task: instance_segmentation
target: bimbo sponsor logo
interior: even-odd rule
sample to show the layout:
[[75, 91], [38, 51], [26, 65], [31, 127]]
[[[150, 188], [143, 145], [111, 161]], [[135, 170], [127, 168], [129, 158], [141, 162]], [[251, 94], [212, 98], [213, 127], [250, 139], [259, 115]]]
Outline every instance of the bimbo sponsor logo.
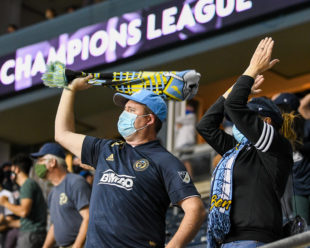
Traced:
[[119, 175], [112, 170], [111, 169], [107, 169], [109, 170], [104, 171], [102, 176], [98, 184], [103, 184], [115, 186], [117, 187], [122, 188], [128, 191], [132, 190], [134, 182], [133, 179], [136, 177], [125, 175]]

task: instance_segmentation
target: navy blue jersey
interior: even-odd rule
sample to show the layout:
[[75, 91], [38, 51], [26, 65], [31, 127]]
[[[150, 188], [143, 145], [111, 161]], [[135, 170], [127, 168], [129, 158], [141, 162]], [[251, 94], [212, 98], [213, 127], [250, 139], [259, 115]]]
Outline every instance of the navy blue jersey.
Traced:
[[82, 162], [91, 165], [96, 169], [90, 206], [90, 218], [87, 236], [86, 247], [132, 247], [136, 248], [143, 247], [164, 247], [165, 237], [165, 217], [166, 211], [170, 203], [176, 204], [183, 199], [193, 196], [199, 196], [197, 191], [183, 165], [180, 161], [159, 144], [157, 140], [153, 141], [134, 147], [122, 142], [112, 140], [100, 139], [88, 136], [84, 139], [82, 151]]
[[53, 188], [49, 195], [48, 200], [49, 208], [50, 212], [51, 220], [54, 226], [54, 234], [57, 245], [62, 246], [69, 246], [73, 244], [79, 232], [80, 226], [83, 219], [79, 212], [83, 208], [89, 205], [91, 190], [89, 185], [83, 177], [68, 172], [63, 181], [58, 185]]

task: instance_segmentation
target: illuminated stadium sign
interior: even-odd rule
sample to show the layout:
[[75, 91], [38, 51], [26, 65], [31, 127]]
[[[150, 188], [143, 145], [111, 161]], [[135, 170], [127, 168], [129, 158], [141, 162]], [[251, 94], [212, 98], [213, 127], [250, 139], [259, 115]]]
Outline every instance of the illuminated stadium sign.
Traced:
[[159, 47], [188, 39], [197, 35], [220, 29], [238, 23], [294, 5], [304, 2], [309, 0], [215, 0], [176, 0], [151, 8], [125, 14], [119, 17], [113, 17], [104, 22], [82, 28], [73, 33], [64, 33], [53, 39], [20, 48], [14, 53], [0, 58], [0, 96], [25, 89], [42, 83], [40, 78], [48, 62], [58, 60], [64, 63], [73, 70], [81, 70], [113, 62], [125, 58]]

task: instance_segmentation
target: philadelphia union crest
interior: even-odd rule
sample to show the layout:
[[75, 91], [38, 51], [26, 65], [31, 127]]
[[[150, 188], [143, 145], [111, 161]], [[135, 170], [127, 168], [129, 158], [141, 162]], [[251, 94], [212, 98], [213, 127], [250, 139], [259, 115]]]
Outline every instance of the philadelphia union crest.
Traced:
[[139, 171], [143, 171], [147, 169], [149, 165], [149, 161], [148, 160], [143, 158], [144, 159], [137, 160], [134, 164], [133, 166], [134, 170]]

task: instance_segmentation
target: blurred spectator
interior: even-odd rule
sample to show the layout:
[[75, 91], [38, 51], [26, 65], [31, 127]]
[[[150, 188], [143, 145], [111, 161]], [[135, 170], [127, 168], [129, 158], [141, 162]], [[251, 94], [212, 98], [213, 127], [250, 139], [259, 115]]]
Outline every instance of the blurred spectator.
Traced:
[[47, 20], [55, 18], [57, 16], [56, 11], [56, 10], [52, 8], [49, 8], [45, 10], [45, 15], [46, 19], [49, 19]]
[[81, 163], [81, 161], [78, 157], [74, 156], [72, 162], [72, 169], [73, 173], [77, 174], [81, 174], [80, 173], [83, 169], [80, 167]]
[[75, 5], [70, 5], [70, 6], [66, 8], [66, 13], [71, 13], [77, 10], [79, 8]]
[[310, 127], [309, 123], [310, 115], [310, 94], [308, 94], [297, 104], [296, 98], [294, 101], [287, 95], [282, 96], [282, 102], [287, 102], [291, 109], [288, 109], [288, 111], [293, 110], [297, 111], [298, 108], [303, 118], [298, 118], [303, 120], [301, 128], [299, 124], [294, 123], [295, 127], [298, 131], [296, 132], [299, 138], [302, 142], [296, 146], [296, 150], [294, 154], [293, 179], [294, 195], [293, 207], [295, 214], [298, 214], [302, 217], [307, 221], [308, 225], [310, 224]]
[[11, 162], [6, 162], [2, 164], [0, 169], [3, 173], [2, 177], [0, 182], [3, 188], [7, 190], [12, 192], [13, 188], [13, 183], [11, 179]]
[[17, 29], [18, 31], [18, 27], [14, 24], [9, 24], [7, 28], [7, 33], [12, 33], [16, 31]]
[[83, 4], [81, 5], [86, 6], [98, 3], [102, 1], [103, 0], [83, 0]]
[[91, 191], [89, 186], [81, 176], [73, 174], [67, 172], [67, 166], [65, 160], [65, 153], [63, 148], [57, 143], [45, 143], [37, 153], [32, 153], [31, 156], [37, 159], [35, 166], [35, 171], [38, 177], [45, 179], [52, 183], [54, 186], [48, 197], [48, 202], [52, 224], [49, 230], [43, 246], [45, 248], [52, 247], [55, 242], [61, 247], [75, 247], [82, 248], [85, 242], [88, 225], [89, 215], [89, 203]]
[[[277, 94], [273, 101], [278, 106], [282, 113], [293, 114], [297, 115], [297, 118], [295, 118], [293, 123], [291, 123], [294, 129], [296, 136], [296, 141], [293, 145], [293, 156], [294, 164], [293, 168], [299, 168], [301, 163], [303, 163], [303, 157], [300, 152], [300, 150], [302, 147], [302, 142], [304, 134], [304, 124], [305, 120], [298, 113], [298, 109], [300, 102], [297, 96], [293, 94], [289, 93], [280, 93], [282, 94]], [[289, 177], [287, 183], [282, 199], [281, 206], [282, 204], [282, 210], [286, 218], [293, 216], [293, 206], [297, 204], [295, 204], [293, 198], [294, 194], [292, 176], [292, 171]]]
[[[6, 234], [10, 228], [8, 224], [8, 222], [12, 221], [14, 219], [12, 211], [2, 206], [0, 206], [0, 247], [3, 248], [5, 247]], [[3, 188], [2, 183], [4, 176], [4, 174], [2, 170], [0, 170], [0, 197], [5, 196], [7, 197], [9, 202], [13, 205], [14, 201], [13, 194], [9, 191]]]
[[84, 170], [80, 172], [80, 175], [85, 178], [86, 182], [92, 187], [93, 182], [94, 178], [94, 176], [91, 172], [87, 170]]
[[188, 147], [193, 146], [196, 142], [196, 127], [195, 129], [196, 121], [196, 115], [197, 101], [193, 100], [191, 100], [187, 102], [185, 116], [179, 116], [176, 120], [176, 128], [175, 149], [177, 150], [181, 150]]
[[72, 165], [72, 169], [73, 173], [77, 174], [81, 174], [80, 173], [83, 169], [85, 170], [89, 170], [94, 171], [94, 168], [88, 165], [81, 163], [81, 159], [75, 156], [73, 156]]
[[42, 247], [46, 234], [47, 207], [40, 186], [33, 180], [28, 177], [29, 172], [32, 165], [32, 160], [26, 154], [20, 154], [12, 159], [12, 171], [13, 177], [17, 184], [21, 186], [20, 191], [20, 205], [16, 205], [9, 202], [8, 198], [5, 196], [0, 197], [0, 204], [8, 209], [21, 218], [20, 220], [13, 225], [16, 227], [20, 227], [17, 244], [17, 248], [33, 248]]

